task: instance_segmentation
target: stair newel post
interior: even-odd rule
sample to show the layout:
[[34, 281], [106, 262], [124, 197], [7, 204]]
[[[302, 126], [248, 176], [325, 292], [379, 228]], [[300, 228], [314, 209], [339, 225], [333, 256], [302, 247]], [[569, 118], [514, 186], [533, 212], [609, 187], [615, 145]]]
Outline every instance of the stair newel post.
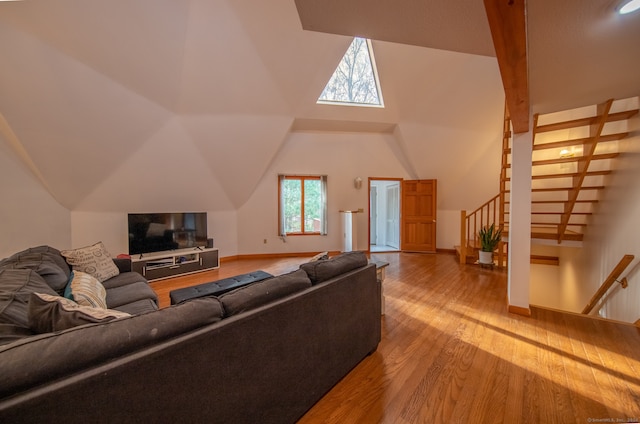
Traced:
[[466, 262], [467, 241], [466, 237], [467, 233], [466, 216], [466, 211], [462, 209], [461, 213], [460, 224], [460, 264], [465, 264]]

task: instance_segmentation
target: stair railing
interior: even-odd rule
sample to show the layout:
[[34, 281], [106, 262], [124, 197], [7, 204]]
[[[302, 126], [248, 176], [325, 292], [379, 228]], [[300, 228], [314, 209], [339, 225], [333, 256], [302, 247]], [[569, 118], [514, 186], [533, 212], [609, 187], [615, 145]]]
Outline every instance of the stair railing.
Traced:
[[618, 278], [633, 260], [635, 255], [626, 254], [615, 267], [582, 311], [582, 314], [589, 314], [595, 306], [611, 287], [614, 283], [619, 282], [623, 288], [627, 288], [627, 282], [626, 277], [619, 281]]
[[[460, 240], [460, 263], [463, 264], [466, 262], [466, 257], [469, 251], [480, 248], [478, 233], [483, 226], [488, 226], [494, 223], [497, 227], [501, 226], [500, 220], [501, 196], [502, 195], [498, 194], [472, 212], [467, 214], [465, 210], [461, 211]], [[503, 248], [501, 242], [498, 248], [498, 265], [502, 267], [502, 256]]]

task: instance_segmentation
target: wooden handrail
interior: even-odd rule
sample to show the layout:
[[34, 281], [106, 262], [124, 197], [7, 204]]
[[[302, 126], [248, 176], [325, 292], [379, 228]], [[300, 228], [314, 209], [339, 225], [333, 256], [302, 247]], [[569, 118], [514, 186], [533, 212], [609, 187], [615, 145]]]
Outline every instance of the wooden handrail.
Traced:
[[[627, 267], [634, 259], [634, 255], [625, 254], [623, 257], [606, 279], [583, 310], [581, 314], [589, 314], [594, 307], [606, 293], [610, 288], [617, 280], [617, 279]], [[625, 287], [624, 283], [620, 283]]]
[[[502, 222], [503, 216], [500, 212], [501, 196], [502, 195], [498, 194], [467, 215], [465, 210], [461, 211], [460, 238], [460, 263], [465, 263], [466, 259], [466, 253], [469, 248], [479, 248], [478, 233], [483, 226], [488, 226], [494, 223], [497, 227], [502, 228]], [[502, 246], [500, 243], [499, 247], [501, 251]]]

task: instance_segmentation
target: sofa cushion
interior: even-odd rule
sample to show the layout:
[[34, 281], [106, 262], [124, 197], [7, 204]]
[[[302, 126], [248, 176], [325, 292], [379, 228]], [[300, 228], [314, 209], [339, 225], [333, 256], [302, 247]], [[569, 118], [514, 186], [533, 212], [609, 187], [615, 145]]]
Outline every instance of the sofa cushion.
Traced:
[[124, 318], [130, 316], [128, 313], [117, 311], [80, 305], [72, 300], [63, 297], [37, 293], [33, 292], [30, 296], [28, 311], [29, 327], [36, 333], [45, 333], [55, 331], [60, 331], [81, 325], [92, 323], [107, 322], [119, 318]]
[[127, 285], [113, 288], [106, 291], [106, 304], [108, 308], [113, 309], [117, 308], [120, 306], [140, 300], [149, 299], [157, 303], [157, 295], [146, 282], [136, 282]]
[[119, 274], [119, 270], [115, 263], [101, 241], [93, 245], [71, 250], [63, 250], [61, 253], [66, 259], [69, 264], [72, 265], [73, 270], [81, 271], [90, 274], [102, 282]]
[[34, 333], [28, 328], [21, 326], [13, 324], [0, 323], [0, 345], [11, 343], [15, 341], [23, 338], [32, 336]]
[[65, 290], [64, 295], [66, 298], [75, 301], [78, 305], [105, 309], [107, 308], [106, 297], [106, 291], [104, 287], [96, 278], [89, 274], [80, 271], [74, 270], [71, 274], [69, 282]]
[[134, 283], [141, 282], [147, 284], [147, 280], [137, 272], [121, 272], [120, 274], [102, 282], [103, 286], [108, 290], [112, 288], [123, 286]]
[[311, 282], [306, 274], [303, 270], [298, 270], [293, 272], [274, 277], [242, 287], [222, 295], [219, 298], [224, 308], [225, 316], [231, 316], [246, 311], [304, 289], [311, 286]]
[[171, 304], [177, 304], [182, 302], [200, 297], [209, 296], [218, 296], [244, 286], [273, 277], [273, 275], [262, 270], [258, 270], [248, 273], [242, 274], [227, 278], [211, 282], [174, 290], [170, 291], [170, 296]]
[[0, 387], [0, 398], [14, 394], [31, 387], [60, 378], [90, 367], [113, 360], [125, 354], [134, 352], [146, 347], [221, 320], [222, 310], [220, 303], [216, 298], [208, 297], [195, 300], [171, 307], [140, 315], [115, 320], [105, 323], [92, 324], [75, 327], [59, 332], [36, 335], [0, 346], [0, 373], [2, 380]]
[[356, 251], [352, 252], [346, 252], [336, 256], [327, 260], [322, 260], [301, 264], [299, 267], [305, 271], [314, 285], [332, 278], [344, 273], [367, 265], [368, 261], [364, 252]]
[[65, 288], [70, 274], [70, 270], [64, 259], [59, 253], [31, 251], [29, 250], [17, 253], [6, 259], [0, 262], [0, 268], [27, 269], [31, 269], [37, 272], [47, 283], [52, 288], [60, 293]]
[[11, 269], [5, 268], [0, 270], [0, 323], [12, 324], [26, 328], [29, 328], [28, 315], [28, 305], [31, 292], [38, 292], [53, 295], [58, 295], [44, 280], [41, 276], [31, 269]]
[[122, 305], [112, 308], [114, 310], [125, 312], [131, 315], [139, 315], [145, 313], [152, 312], [158, 309], [157, 302], [151, 299], [147, 298], [145, 299], [139, 300]]

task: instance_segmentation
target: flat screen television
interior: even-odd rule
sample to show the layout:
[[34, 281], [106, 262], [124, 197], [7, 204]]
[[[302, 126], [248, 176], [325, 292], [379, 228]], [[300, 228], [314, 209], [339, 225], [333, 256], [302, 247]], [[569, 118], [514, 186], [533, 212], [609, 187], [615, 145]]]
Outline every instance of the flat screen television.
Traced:
[[179, 249], [205, 247], [207, 243], [207, 212], [180, 212], [176, 213], [128, 213], [129, 253], [130, 255]]

